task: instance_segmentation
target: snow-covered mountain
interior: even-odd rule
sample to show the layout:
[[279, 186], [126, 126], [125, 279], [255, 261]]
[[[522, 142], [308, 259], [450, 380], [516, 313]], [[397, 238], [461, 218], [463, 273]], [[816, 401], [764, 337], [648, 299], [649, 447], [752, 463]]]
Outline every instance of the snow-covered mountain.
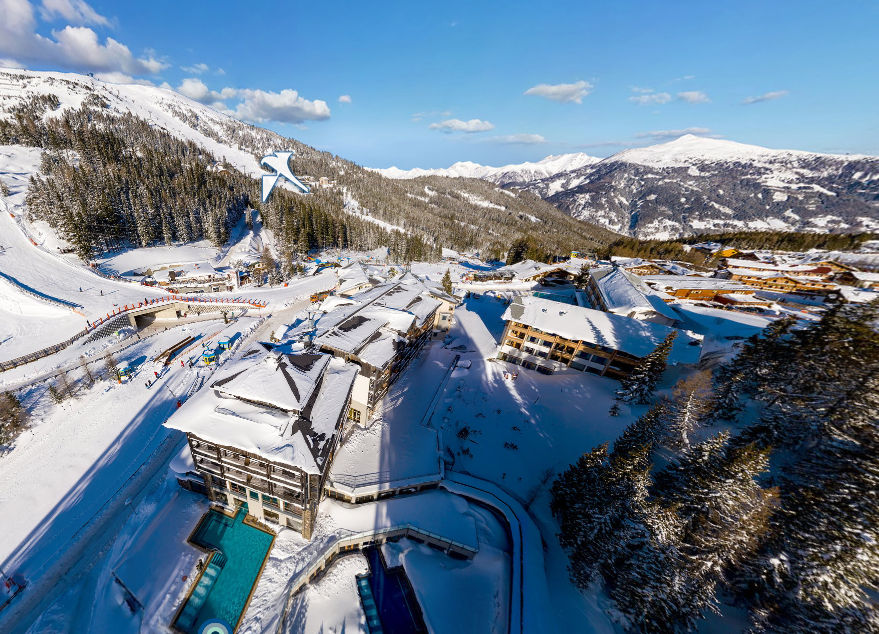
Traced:
[[[701, 232], [740, 230], [859, 231], [879, 229], [879, 157], [823, 154], [789, 150], [775, 150], [728, 141], [687, 135], [676, 140], [654, 146], [625, 150], [602, 160], [586, 157], [579, 166], [574, 159], [567, 168], [562, 162], [553, 174], [526, 180], [530, 166], [545, 164], [556, 166], [554, 159], [586, 155], [551, 157], [535, 164], [472, 171], [466, 175], [532, 191], [572, 216], [621, 233], [644, 238], [666, 238]], [[500, 172], [521, 174], [521, 178], [497, 179]], [[405, 177], [414, 178], [419, 170], [410, 170]]]
[[[0, 147], [12, 154], [20, 154], [31, 169], [14, 177], [27, 182], [31, 175], [39, 175], [40, 168], [27, 160], [33, 149], [51, 146], [48, 128], [84, 106], [118, 122], [112, 126], [118, 143], [135, 148], [144, 138], [130, 114], [157, 134], [193, 143], [207, 171], [256, 178], [265, 173], [259, 164], [259, 158], [278, 150], [294, 150], [293, 169], [298, 176], [316, 182], [325, 177], [329, 187], [314, 186], [311, 207], [343, 224], [348, 242], [368, 251], [391, 239], [380, 232], [393, 231], [405, 236], [414, 249], [500, 250], [523, 234], [533, 235], [551, 252], [563, 253], [586, 245], [605, 244], [613, 240], [614, 235], [599, 227], [578, 222], [536, 196], [503, 190], [497, 184], [472, 178], [440, 179], [427, 184], [410, 180], [395, 180], [271, 131], [250, 125], [173, 91], [153, 86], [107, 83], [88, 76], [70, 73], [0, 69]], [[157, 214], [132, 235], [124, 234], [139, 218], [130, 197], [116, 196], [114, 212], [133, 216], [119, 223], [123, 234], [113, 239], [148, 241], [155, 237], [146, 230], [167, 210], [152, 210]], [[174, 221], [169, 240], [190, 240], [189, 227], [197, 238], [206, 224], [203, 220], [187, 226], [181, 218]], [[223, 208], [231, 215], [244, 201], [244, 189], [251, 186], [247, 178], [238, 181], [238, 201]], [[548, 167], [530, 173], [531, 180], [548, 176], [556, 168]], [[183, 167], [177, 164], [155, 172], [166, 176]], [[215, 204], [218, 224], [231, 222]], [[47, 218], [54, 212], [47, 202], [40, 209]], [[88, 241], [94, 232], [91, 228], [81, 231]], [[277, 228], [267, 222], [263, 229], [269, 234]], [[14, 178], [0, 170], [1, 181]], [[284, 179], [277, 186], [287, 189], [292, 188]], [[578, 163], [560, 160], [570, 168]], [[305, 240], [315, 242], [314, 235], [305, 235]], [[56, 212], [52, 219], [68, 216]]]
[[536, 162], [528, 162], [497, 167], [486, 166], [472, 162], [458, 162], [448, 168], [426, 169], [416, 168], [409, 170], [402, 170], [395, 167], [374, 170], [388, 178], [397, 179], [409, 179], [424, 176], [440, 176], [460, 178], [477, 178], [503, 185], [525, 183], [547, 178], [563, 172], [575, 170], [599, 162], [601, 159], [581, 153], [552, 155]]

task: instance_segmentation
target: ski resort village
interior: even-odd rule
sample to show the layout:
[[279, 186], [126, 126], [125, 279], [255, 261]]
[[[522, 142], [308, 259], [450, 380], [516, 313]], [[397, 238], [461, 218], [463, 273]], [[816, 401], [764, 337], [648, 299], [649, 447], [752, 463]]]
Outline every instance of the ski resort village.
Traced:
[[[658, 632], [875, 632], [879, 500], [876, 487], [879, 240], [873, 233], [788, 232], [756, 224], [656, 240], [624, 234], [563, 213], [525, 186], [457, 175], [385, 175], [246, 124], [169, 90], [59, 73], [3, 70], [0, 81], [0, 631], [10, 634], [100, 633], [519, 634]], [[301, 188], [282, 178], [266, 198], [260, 158], [287, 149]], [[699, 163], [673, 143], [650, 150]], [[593, 163], [570, 158], [557, 168], [579, 170]]]

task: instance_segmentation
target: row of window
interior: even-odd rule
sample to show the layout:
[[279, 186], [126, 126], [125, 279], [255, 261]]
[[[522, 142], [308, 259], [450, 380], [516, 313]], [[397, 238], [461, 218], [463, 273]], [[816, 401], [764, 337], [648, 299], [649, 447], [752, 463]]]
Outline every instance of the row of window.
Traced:
[[[281, 510], [281, 501], [276, 497], [263, 493], [262, 494], [254, 490], [250, 490], [249, 495], [250, 499], [262, 502], [263, 506], [268, 506]], [[229, 481], [230, 488], [232, 492], [243, 497], [248, 496], [248, 491], [246, 487], [231, 481]], [[284, 501], [283, 506], [284, 511], [298, 515], [301, 514], [301, 509], [290, 502]], [[225, 488], [221, 485], [221, 481], [214, 481], [214, 484], [220, 488]]]

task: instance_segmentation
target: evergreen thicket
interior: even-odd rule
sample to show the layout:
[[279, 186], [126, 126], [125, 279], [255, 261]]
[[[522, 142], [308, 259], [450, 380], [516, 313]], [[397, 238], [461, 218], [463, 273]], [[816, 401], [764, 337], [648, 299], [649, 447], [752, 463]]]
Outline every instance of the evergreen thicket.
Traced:
[[[737, 357], [716, 374], [713, 391], [706, 375], [696, 374], [677, 383], [670, 397], [660, 399], [616, 440], [611, 453], [605, 444], [584, 455], [553, 483], [551, 508], [560, 521], [560, 542], [569, 551], [571, 578], [580, 588], [599, 580], [613, 597], [630, 632], [691, 632], [704, 615], [729, 603], [749, 610], [754, 632], [810, 633], [879, 632], [879, 612], [875, 599], [879, 582], [879, 302], [865, 305], [839, 305], [828, 311], [819, 322], [804, 326], [782, 319], [746, 342]], [[733, 428], [702, 440], [696, 430], [714, 419]], [[665, 465], [652, 476], [652, 456]]]
[[2, 392], [0, 395], [0, 444], [7, 444], [26, 426], [29, 419], [29, 413], [23, 406], [19, 398], [12, 392]]

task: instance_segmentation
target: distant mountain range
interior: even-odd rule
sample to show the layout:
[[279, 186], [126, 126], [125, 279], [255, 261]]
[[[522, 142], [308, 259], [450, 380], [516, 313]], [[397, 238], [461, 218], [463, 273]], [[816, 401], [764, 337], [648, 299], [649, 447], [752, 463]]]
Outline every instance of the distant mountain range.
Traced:
[[598, 162], [602, 160], [582, 153], [574, 153], [547, 157], [541, 161], [495, 167], [481, 165], [473, 162], [458, 162], [447, 168], [401, 170], [395, 167], [374, 170], [388, 178], [397, 179], [407, 179], [425, 176], [440, 176], [460, 178], [476, 178], [486, 180], [501, 185], [525, 183], [547, 178], [563, 172], [573, 171]]
[[435, 175], [477, 177], [508, 187], [530, 190], [570, 215], [630, 236], [661, 239], [703, 232], [743, 230], [789, 230], [819, 232], [853, 232], [879, 229], [879, 157], [822, 154], [799, 151], [775, 150], [723, 140], [686, 135], [674, 141], [643, 148], [626, 150], [601, 160], [581, 153], [547, 157], [543, 161], [495, 168], [459, 162], [447, 170], [378, 170], [390, 178], [414, 178], [430, 173]]

